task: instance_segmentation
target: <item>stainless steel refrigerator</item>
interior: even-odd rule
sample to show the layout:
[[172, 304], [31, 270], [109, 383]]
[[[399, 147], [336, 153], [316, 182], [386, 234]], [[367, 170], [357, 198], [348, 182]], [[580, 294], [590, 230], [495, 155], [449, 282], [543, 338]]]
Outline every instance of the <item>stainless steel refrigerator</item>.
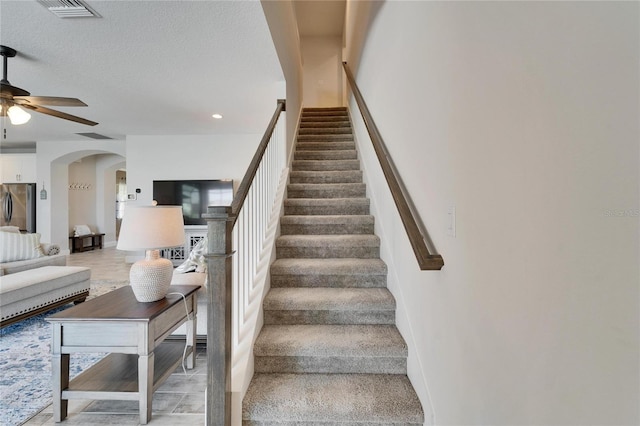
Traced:
[[2, 184], [0, 187], [0, 196], [2, 213], [0, 217], [0, 226], [18, 226], [22, 232], [34, 233], [36, 229], [36, 183], [29, 183], [27, 184]]

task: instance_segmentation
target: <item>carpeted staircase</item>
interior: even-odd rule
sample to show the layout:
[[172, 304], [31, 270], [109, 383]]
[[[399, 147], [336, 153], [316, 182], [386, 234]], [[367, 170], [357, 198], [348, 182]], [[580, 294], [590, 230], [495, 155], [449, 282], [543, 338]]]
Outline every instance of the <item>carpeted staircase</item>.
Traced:
[[243, 402], [243, 425], [336, 425], [340, 424], [375, 425], [406, 425], [423, 424], [424, 416], [420, 402], [406, 374], [407, 345], [395, 326], [395, 300], [386, 287], [387, 267], [379, 257], [380, 240], [374, 233], [374, 218], [369, 215], [369, 204], [346, 108], [308, 108], [303, 110], [285, 206], [285, 214], [281, 219], [281, 234], [276, 243], [277, 258], [270, 270], [271, 288], [264, 301], [264, 326], [255, 343], [255, 374]]

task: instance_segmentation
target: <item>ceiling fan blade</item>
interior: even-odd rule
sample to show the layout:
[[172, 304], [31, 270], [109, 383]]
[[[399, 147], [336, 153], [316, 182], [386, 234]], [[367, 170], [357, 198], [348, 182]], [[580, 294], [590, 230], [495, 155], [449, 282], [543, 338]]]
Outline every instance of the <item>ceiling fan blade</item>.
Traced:
[[28, 104], [35, 105], [39, 105], [62, 106], [68, 107], [83, 106], [87, 106], [87, 104], [80, 100], [76, 98], [59, 97], [43, 96], [14, 96], [13, 98], [15, 102], [24, 105]]
[[41, 106], [37, 105], [25, 104], [21, 104], [22, 107], [42, 113], [48, 115], [68, 120], [82, 124], [93, 126], [97, 125], [98, 123], [93, 121], [76, 116], [59, 111], [51, 109]]

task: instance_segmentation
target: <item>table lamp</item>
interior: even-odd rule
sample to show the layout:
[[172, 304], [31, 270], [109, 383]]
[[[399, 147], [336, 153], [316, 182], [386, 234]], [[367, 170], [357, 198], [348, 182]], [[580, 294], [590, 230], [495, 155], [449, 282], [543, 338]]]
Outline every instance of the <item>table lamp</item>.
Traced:
[[145, 259], [135, 262], [130, 269], [130, 284], [136, 298], [139, 302], [151, 302], [163, 299], [166, 295], [170, 286], [173, 272], [173, 265], [171, 261], [160, 257], [159, 249], [182, 246], [185, 239], [182, 206], [127, 206], [124, 213], [117, 245], [117, 249], [130, 251], [145, 250]]

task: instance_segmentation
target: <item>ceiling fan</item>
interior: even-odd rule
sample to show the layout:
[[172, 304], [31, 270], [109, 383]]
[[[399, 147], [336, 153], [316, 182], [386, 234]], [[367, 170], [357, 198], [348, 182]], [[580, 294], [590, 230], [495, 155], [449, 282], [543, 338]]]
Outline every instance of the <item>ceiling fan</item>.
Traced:
[[71, 107], [88, 105], [76, 98], [41, 96], [31, 96], [29, 92], [25, 90], [11, 85], [7, 79], [7, 66], [8, 58], [16, 56], [16, 50], [6, 46], [0, 45], [0, 54], [3, 58], [3, 75], [0, 86], [0, 116], [8, 116], [14, 125], [26, 123], [30, 118], [30, 114], [23, 110], [22, 108], [87, 125], [94, 126], [99, 123], [90, 120], [45, 107], [43, 105]]

